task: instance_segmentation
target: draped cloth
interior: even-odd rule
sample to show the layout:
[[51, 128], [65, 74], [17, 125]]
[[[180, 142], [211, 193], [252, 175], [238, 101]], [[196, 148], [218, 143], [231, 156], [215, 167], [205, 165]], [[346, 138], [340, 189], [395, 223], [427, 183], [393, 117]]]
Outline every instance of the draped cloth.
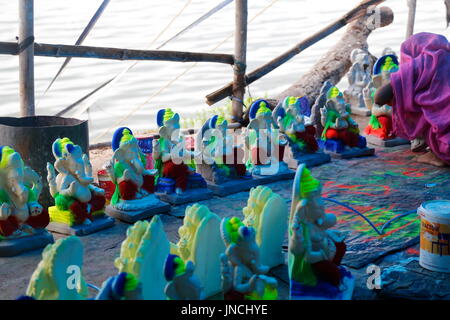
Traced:
[[423, 138], [435, 155], [450, 165], [450, 44], [444, 36], [430, 33], [419, 33], [412, 36], [401, 45], [400, 70], [391, 74], [391, 84], [394, 94], [393, 103], [393, 127], [395, 135], [411, 140], [417, 138]]

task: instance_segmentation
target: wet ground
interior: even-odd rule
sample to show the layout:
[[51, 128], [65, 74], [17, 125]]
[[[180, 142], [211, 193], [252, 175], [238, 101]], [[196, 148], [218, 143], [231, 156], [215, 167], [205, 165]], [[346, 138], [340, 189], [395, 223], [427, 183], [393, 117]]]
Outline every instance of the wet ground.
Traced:
[[[378, 234], [368, 223], [355, 213], [336, 203], [327, 202], [327, 211], [337, 215], [339, 221], [338, 228], [347, 234], [347, 253], [343, 264], [350, 268], [356, 280], [353, 299], [381, 299], [394, 298], [417, 299], [450, 299], [450, 275], [426, 270], [418, 265], [419, 249], [419, 220], [415, 212], [398, 219], [385, 226], [382, 235]], [[342, 160], [334, 160], [330, 163], [312, 169], [312, 174], [321, 180], [323, 185], [323, 196], [337, 200], [352, 207], [363, 214], [380, 230], [387, 221], [403, 213], [414, 210], [424, 201], [438, 199], [450, 199], [450, 168], [438, 168], [414, 162], [416, 155], [410, 151], [407, 145], [387, 149], [377, 148], [375, 156]], [[117, 221], [114, 227], [81, 238], [85, 249], [84, 268], [83, 273], [88, 283], [98, 286], [108, 277], [117, 273], [113, 263], [115, 258], [119, 256], [120, 246], [125, 237], [128, 224]], [[10, 258], [0, 258], [0, 299], [14, 299], [25, 292], [30, 277], [42, 257], [40, 249]], [[235, 215], [242, 218], [242, 209], [246, 204], [249, 192], [242, 192], [222, 198], [218, 197], [201, 202], [221, 217], [231, 216]], [[178, 240], [177, 230], [181, 226], [185, 209], [188, 205], [174, 206], [170, 214], [161, 216], [169, 240], [174, 242]], [[284, 264], [271, 270], [271, 274], [279, 280], [279, 299], [287, 299], [289, 294], [287, 268]], [[92, 149], [90, 153], [95, 173], [107, 161], [111, 154], [109, 149]], [[292, 180], [284, 180], [267, 185], [281, 195], [290, 206]], [[373, 276], [376, 269], [380, 271], [380, 287]], [[55, 240], [64, 236], [55, 233]], [[361, 125], [366, 119], [359, 121]]]

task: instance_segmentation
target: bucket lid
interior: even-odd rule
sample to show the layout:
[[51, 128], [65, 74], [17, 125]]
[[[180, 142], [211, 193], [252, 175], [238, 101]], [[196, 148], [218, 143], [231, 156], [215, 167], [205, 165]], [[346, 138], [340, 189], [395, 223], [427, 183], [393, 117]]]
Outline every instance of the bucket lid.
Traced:
[[430, 217], [436, 219], [442, 219], [448, 221], [450, 224], [450, 200], [433, 200], [431, 201], [427, 201], [423, 203], [422, 204], [419, 208], [418, 211], [419, 214]]

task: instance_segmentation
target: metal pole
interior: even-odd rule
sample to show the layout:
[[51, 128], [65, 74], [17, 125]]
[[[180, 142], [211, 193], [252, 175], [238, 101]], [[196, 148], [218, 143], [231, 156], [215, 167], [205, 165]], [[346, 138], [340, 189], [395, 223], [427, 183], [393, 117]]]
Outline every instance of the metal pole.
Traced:
[[413, 34], [414, 28], [415, 17], [416, 9], [416, 0], [407, 0], [407, 4], [409, 9], [408, 14], [407, 28], [406, 35], [406, 39], [407, 39]]
[[34, 38], [33, 15], [33, 0], [19, 0], [19, 84], [20, 110], [21, 116], [35, 116], [34, 84]]
[[233, 88], [232, 93], [233, 97], [232, 104], [232, 122], [239, 122], [243, 116], [243, 102], [245, 91], [246, 54], [247, 40], [247, 23], [248, 13], [247, 0], [236, 0], [235, 17], [235, 42], [234, 59], [235, 57], [234, 71]]

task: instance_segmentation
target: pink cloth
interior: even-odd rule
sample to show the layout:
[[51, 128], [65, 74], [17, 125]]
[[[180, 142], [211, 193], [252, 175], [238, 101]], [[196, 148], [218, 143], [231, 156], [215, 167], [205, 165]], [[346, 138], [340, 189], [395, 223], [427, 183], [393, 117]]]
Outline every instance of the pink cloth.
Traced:
[[394, 93], [393, 104], [393, 121], [394, 133], [398, 136], [411, 140], [415, 138], [424, 138], [431, 149], [440, 159], [450, 164], [450, 44], [444, 36], [430, 33], [419, 33], [412, 36], [402, 44], [399, 70], [391, 75], [391, 85]]

